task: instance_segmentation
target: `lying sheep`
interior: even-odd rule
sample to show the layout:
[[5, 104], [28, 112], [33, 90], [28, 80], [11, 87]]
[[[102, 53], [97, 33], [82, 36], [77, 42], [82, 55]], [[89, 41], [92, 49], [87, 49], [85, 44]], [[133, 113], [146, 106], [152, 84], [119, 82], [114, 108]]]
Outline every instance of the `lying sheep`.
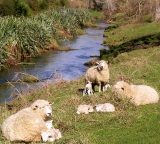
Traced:
[[45, 100], [37, 100], [29, 107], [23, 109], [7, 118], [3, 123], [2, 126], [2, 132], [3, 134], [8, 140], [13, 141], [21, 141], [26, 142], [37, 141], [41, 141], [41, 131], [45, 131], [47, 130], [46, 125], [44, 120], [45, 120], [52, 115], [52, 110], [51, 105], [53, 104]]
[[59, 129], [51, 128], [53, 129], [49, 129], [45, 131], [42, 131], [41, 133], [42, 141], [44, 142], [48, 142], [46, 141], [50, 142], [54, 142], [54, 141], [59, 139], [62, 138], [62, 135]]
[[109, 72], [108, 63], [106, 61], [102, 60], [97, 63], [99, 65], [95, 66], [94, 66], [88, 69], [85, 74], [85, 81], [88, 82], [86, 81], [90, 81], [92, 82], [92, 86], [94, 92], [95, 90], [94, 86], [97, 85], [99, 86], [99, 92], [104, 91], [105, 91], [105, 84], [106, 86], [109, 82]]
[[130, 85], [127, 83], [123, 81], [118, 81], [113, 87], [113, 91], [115, 91], [120, 97], [121, 98], [129, 98], [132, 103], [138, 106], [141, 105], [156, 103], [159, 101], [159, 96], [156, 90], [149, 86], [143, 85]]
[[94, 93], [93, 89], [92, 88], [92, 82], [88, 81], [83, 91], [83, 95], [84, 97], [86, 93], [87, 94], [90, 95]]
[[94, 110], [92, 106], [90, 105], [79, 105], [77, 109], [77, 112], [75, 113], [79, 114], [84, 113], [84, 114], [88, 114], [89, 112], [93, 112]]
[[103, 103], [105, 104], [100, 104], [96, 105], [96, 110], [99, 112], [114, 112], [115, 110], [115, 109], [114, 105], [113, 105], [109, 103]]

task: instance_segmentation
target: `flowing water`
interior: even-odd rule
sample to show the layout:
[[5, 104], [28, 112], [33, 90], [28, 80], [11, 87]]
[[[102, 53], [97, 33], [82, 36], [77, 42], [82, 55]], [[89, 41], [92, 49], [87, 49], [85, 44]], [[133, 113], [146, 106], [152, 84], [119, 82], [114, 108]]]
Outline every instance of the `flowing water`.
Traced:
[[[63, 43], [63, 46], [68, 46], [76, 50], [64, 51], [52, 51], [45, 53], [40, 57], [36, 58], [32, 58], [31, 61], [35, 64], [27, 65], [21, 65], [12, 67], [8, 70], [1, 72], [0, 73], [0, 103], [4, 103], [13, 100], [12, 96], [14, 91], [19, 94], [23, 92], [21, 91], [25, 89], [27, 90], [28, 85], [24, 84], [14, 84], [12, 87], [8, 82], [12, 81], [16, 81], [16, 74], [19, 73], [26, 73], [34, 76], [38, 76], [41, 82], [40, 81], [39, 85], [43, 86], [43, 82], [48, 81], [46, 82], [53, 83], [54, 83], [56, 78], [55, 79], [55, 74], [58, 74], [60, 78], [70, 81], [71, 80], [83, 76], [88, 67], [84, 66], [84, 63], [89, 61], [93, 58], [90, 56], [99, 56], [99, 49], [104, 48], [108, 49], [108, 47], [105, 47], [101, 45], [104, 39], [103, 37], [104, 29], [109, 26], [108, 24], [100, 23], [99, 24], [100, 28], [88, 28], [84, 29], [87, 33], [87, 35], [82, 35], [72, 40]], [[30, 84], [30, 85], [33, 89], [35, 85], [37, 89], [37, 83], [35, 84]]]

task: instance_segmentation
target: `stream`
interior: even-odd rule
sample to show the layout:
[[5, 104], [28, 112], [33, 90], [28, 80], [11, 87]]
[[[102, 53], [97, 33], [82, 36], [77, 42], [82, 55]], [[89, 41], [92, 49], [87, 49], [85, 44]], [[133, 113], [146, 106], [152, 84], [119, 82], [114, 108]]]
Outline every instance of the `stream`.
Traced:
[[[58, 77], [68, 81], [79, 78], [84, 75], [88, 67], [84, 66], [84, 63], [90, 61], [95, 56], [99, 56], [99, 52], [101, 48], [105, 48], [108, 49], [108, 47], [104, 46], [101, 45], [103, 41], [104, 40], [103, 35], [105, 28], [109, 26], [108, 24], [103, 23], [99, 23], [97, 24], [101, 27], [97, 28], [87, 28], [83, 29], [88, 33], [86, 35], [82, 35], [72, 40], [64, 42], [62, 45], [64, 46], [68, 46], [74, 49], [75, 50], [65, 51], [50, 51], [43, 54], [42, 56], [35, 58], [30, 59], [30, 61], [35, 64], [25, 65], [20, 65], [12, 67], [11, 67], [7, 70], [0, 72], [0, 103], [3, 103], [8, 102], [13, 100], [13, 94], [14, 92], [18, 94], [25, 93], [28, 91], [28, 87], [32, 87], [32, 89], [36, 90], [38, 86], [40, 89], [44, 85], [43, 83], [47, 81], [49, 83], [54, 83], [56, 79], [55, 75], [58, 74]], [[40, 82], [32, 84], [18, 83], [12, 85], [7, 82], [13, 81], [17, 81], [15, 80], [21, 76], [21, 75], [16, 76], [19, 73], [24, 73], [39, 77], [40, 81]]]

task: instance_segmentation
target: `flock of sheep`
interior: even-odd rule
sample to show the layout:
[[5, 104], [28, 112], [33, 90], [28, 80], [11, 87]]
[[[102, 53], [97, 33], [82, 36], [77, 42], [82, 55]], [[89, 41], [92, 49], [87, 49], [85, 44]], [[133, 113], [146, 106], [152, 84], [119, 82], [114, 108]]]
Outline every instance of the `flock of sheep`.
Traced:
[[[50, 118], [52, 114], [52, 108], [51, 105], [53, 104], [45, 100], [37, 100], [29, 107], [21, 110], [15, 114], [12, 115], [5, 120], [2, 125], [2, 132], [3, 134], [8, 140], [13, 141], [22, 141], [26, 142], [39, 141], [47, 142], [48, 141], [52, 142], [61, 138], [62, 138], [62, 135], [59, 129], [55, 129], [52, 124], [52, 120], [48, 120], [48, 118]], [[116, 84], [111, 87], [113, 91], [113, 92], [117, 93], [118, 97], [123, 99], [124, 98], [129, 98], [131, 103], [132, 103], [138, 106], [141, 105], [157, 103], [159, 100], [159, 96], [156, 90], [153, 88], [149, 86], [143, 85], [130, 85], [127, 83], [123, 81], [118, 81]], [[86, 94], [90, 95], [94, 94], [95, 90], [95, 85], [99, 85], [99, 92], [107, 90], [107, 88], [110, 88], [109, 81], [110, 78], [109, 71], [108, 63], [106, 61], [102, 60], [97, 63], [97, 65], [90, 68], [86, 71], [85, 78], [86, 84], [83, 92], [83, 96], [87, 95]], [[115, 112], [115, 106], [109, 103], [105, 103], [103, 104], [97, 104], [95, 107], [96, 111], [101, 112]], [[94, 111], [94, 107], [90, 105], [84, 104], [83, 105], [79, 105], [77, 109], [77, 114], [81, 114], [82, 113], [87, 114]]]

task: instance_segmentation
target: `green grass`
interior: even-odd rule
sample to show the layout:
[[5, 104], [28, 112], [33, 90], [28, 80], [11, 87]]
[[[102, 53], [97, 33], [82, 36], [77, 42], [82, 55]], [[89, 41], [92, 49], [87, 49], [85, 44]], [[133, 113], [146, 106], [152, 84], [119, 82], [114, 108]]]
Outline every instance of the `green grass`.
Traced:
[[108, 31], [106, 30], [105, 34], [103, 35], [107, 37], [103, 44], [106, 45], [110, 45], [117, 46], [134, 39], [140, 38], [145, 36], [155, 34], [160, 32], [160, 26], [159, 28], [160, 22], [155, 22], [151, 23], [146, 23], [130, 24], [121, 26], [118, 28], [110, 30], [112, 31]]
[[[61, 80], [57, 81], [55, 84], [49, 85], [46, 84], [45, 88], [28, 95], [20, 98], [12, 102], [7, 105], [2, 105], [0, 108], [1, 110], [0, 117], [1, 115], [0, 124], [10, 115], [23, 108], [29, 105], [37, 99], [45, 99], [49, 101], [54, 101], [53, 108], [53, 114], [52, 118], [54, 121], [53, 123], [54, 127], [59, 128], [62, 133], [63, 138], [53, 143], [60, 144], [125, 144], [123, 143], [130, 144], [158, 144], [160, 140], [160, 126], [159, 128], [160, 120], [160, 103], [142, 106], [135, 106], [127, 100], [120, 100], [113, 94], [111, 89], [103, 93], [98, 93], [98, 87], [96, 87], [96, 91], [95, 95], [83, 97], [81, 92], [77, 90], [84, 88], [84, 77], [68, 82]], [[124, 53], [115, 58], [111, 64], [110, 62], [110, 71], [111, 77], [110, 82], [111, 86], [115, 84], [116, 81], [123, 80], [127, 81], [128, 83], [139, 84], [145, 84], [154, 87], [160, 93], [160, 69], [159, 65], [160, 59], [160, 50], [158, 46], [153, 48], [137, 50], [128, 53]], [[87, 115], [82, 114], [77, 116], [76, 109], [79, 104], [90, 104], [94, 106], [99, 103], [104, 103], [106, 102], [110, 102], [116, 107], [116, 111], [112, 113], [102, 113], [94, 112]], [[0, 143], [3, 143], [12, 144], [3, 137], [2, 136]], [[13, 110], [8, 110], [10, 106]], [[34, 142], [31, 144], [35, 144]]]

